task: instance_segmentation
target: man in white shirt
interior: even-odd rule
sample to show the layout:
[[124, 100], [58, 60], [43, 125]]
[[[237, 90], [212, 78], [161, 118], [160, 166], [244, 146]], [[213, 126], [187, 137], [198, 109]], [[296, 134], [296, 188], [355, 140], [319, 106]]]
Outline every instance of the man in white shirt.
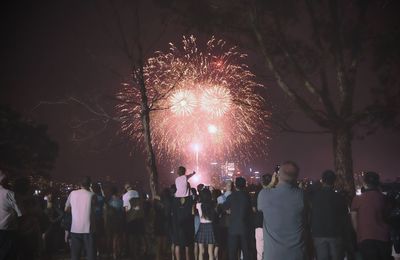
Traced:
[[126, 191], [122, 198], [123, 200], [123, 207], [124, 207], [126, 212], [130, 210], [131, 208], [130, 200], [134, 198], [137, 199], [139, 198], [139, 194], [138, 191], [134, 190], [132, 187], [131, 183], [126, 183], [124, 187]]
[[22, 215], [20, 210], [17, 205], [14, 194], [15, 193], [5, 188], [6, 178], [5, 174], [0, 170], [0, 259], [15, 259], [17, 250], [16, 249], [16, 237], [17, 221], [17, 217], [20, 217]]
[[72, 217], [71, 232], [71, 260], [79, 260], [81, 255], [82, 248], [85, 247], [86, 256], [88, 260], [96, 260], [95, 240], [94, 235], [95, 227], [94, 214], [95, 194], [89, 191], [91, 182], [89, 177], [85, 177], [81, 183], [81, 187], [79, 190], [75, 190], [70, 193], [65, 206], [65, 211], [71, 210]]

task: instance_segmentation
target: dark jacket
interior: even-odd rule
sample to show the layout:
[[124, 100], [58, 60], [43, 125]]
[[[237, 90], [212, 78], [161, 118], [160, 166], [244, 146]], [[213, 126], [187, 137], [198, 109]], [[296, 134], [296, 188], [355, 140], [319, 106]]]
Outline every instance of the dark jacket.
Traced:
[[227, 210], [230, 210], [230, 221], [228, 229], [229, 234], [236, 235], [240, 235], [247, 234], [251, 227], [251, 218], [252, 214], [251, 207], [251, 200], [249, 195], [247, 192], [238, 190], [234, 192], [229, 196], [224, 204], [224, 208]]
[[327, 187], [323, 187], [315, 192], [311, 197], [311, 229], [313, 237], [339, 237], [343, 235], [344, 229], [344, 225], [347, 212], [346, 204], [344, 198], [340, 194], [336, 192], [331, 188]]

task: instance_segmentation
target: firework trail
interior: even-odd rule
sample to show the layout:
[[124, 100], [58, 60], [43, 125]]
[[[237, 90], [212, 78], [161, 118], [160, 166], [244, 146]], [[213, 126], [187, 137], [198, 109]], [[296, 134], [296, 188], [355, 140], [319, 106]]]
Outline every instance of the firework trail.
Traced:
[[[264, 86], [257, 83], [254, 75], [243, 62], [246, 56], [238, 51], [236, 47], [227, 48], [224, 41], [216, 40], [213, 36], [206, 44], [204, 50], [198, 48], [195, 37], [183, 37], [182, 48], [171, 43], [169, 52], [156, 52], [153, 58], [148, 59], [144, 71], [144, 79], [147, 87], [151, 111], [151, 127], [153, 144], [159, 159], [167, 160], [171, 162], [181, 161], [193, 155], [193, 149], [200, 150], [203, 156], [210, 160], [234, 158], [242, 160], [249, 160], [252, 156], [264, 153], [269, 129], [267, 121], [269, 114], [265, 109], [265, 101], [256, 91]], [[128, 84], [124, 84], [117, 96], [120, 102], [117, 108], [122, 124], [122, 131], [136, 141], [140, 141], [142, 137], [140, 115], [140, 95], [138, 89]]]

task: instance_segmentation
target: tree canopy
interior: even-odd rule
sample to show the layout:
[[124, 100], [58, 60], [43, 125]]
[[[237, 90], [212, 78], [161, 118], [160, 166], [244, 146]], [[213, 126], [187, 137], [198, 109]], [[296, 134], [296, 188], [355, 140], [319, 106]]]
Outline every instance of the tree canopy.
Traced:
[[29, 174], [48, 175], [54, 166], [54, 164], [58, 154], [58, 145], [49, 136], [47, 132], [47, 126], [33, 122], [22, 117], [19, 113], [4, 105], [0, 105], [0, 167], [3, 169], [16, 174]]

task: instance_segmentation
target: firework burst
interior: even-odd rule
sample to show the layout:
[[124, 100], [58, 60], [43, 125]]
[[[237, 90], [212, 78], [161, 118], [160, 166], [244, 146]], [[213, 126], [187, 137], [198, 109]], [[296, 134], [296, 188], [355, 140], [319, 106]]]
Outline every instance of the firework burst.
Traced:
[[201, 98], [201, 105], [202, 109], [208, 113], [213, 117], [220, 117], [228, 111], [231, 106], [232, 100], [232, 98], [228, 89], [223, 87], [213, 87], [211, 88], [205, 89], [203, 94]]
[[[193, 149], [193, 144], [199, 145], [203, 154], [211, 160], [232, 158], [249, 159], [252, 155], [265, 153], [266, 143], [268, 136], [268, 126], [267, 121], [269, 114], [265, 109], [265, 101], [257, 92], [262, 86], [255, 81], [255, 76], [243, 62], [246, 55], [239, 52], [236, 47], [227, 48], [224, 41], [217, 40], [213, 37], [208, 41], [203, 50], [197, 47], [195, 37], [183, 37], [182, 48], [170, 43], [169, 53], [157, 52], [152, 58], [148, 59], [144, 71], [144, 78], [148, 93], [151, 110], [151, 130], [153, 144], [160, 158], [175, 161], [183, 160]], [[121, 102], [117, 107], [122, 123], [122, 130], [136, 141], [142, 139], [140, 115], [141, 108], [139, 91], [133, 86], [125, 84], [117, 96]]]
[[170, 103], [171, 111], [177, 115], [180, 116], [190, 115], [193, 111], [196, 106], [197, 101], [194, 95], [191, 91], [187, 90], [179, 90], [172, 94], [170, 98]]

